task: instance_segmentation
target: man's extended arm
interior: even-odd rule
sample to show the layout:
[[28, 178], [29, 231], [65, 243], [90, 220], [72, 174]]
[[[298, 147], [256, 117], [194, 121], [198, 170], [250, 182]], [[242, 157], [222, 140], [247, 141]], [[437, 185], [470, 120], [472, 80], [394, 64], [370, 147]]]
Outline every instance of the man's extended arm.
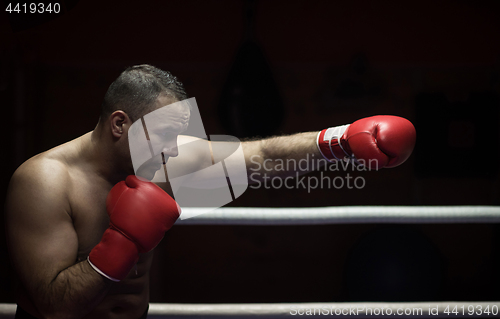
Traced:
[[[283, 137], [277, 137], [244, 144], [244, 150], [248, 169], [255, 172], [265, 170], [267, 175], [271, 174], [283, 176], [292, 173], [302, 174], [319, 168], [327, 162], [346, 161], [372, 169], [388, 168], [397, 166], [403, 163], [411, 154], [415, 145], [416, 135], [415, 129], [411, 122], [401, 117], [381, 115], [360, 119], [351, 124], [333, 127], [318, 132], [304, 133]], [[301, 165], [305, 160], [305, 165]]]
[[[246, 166], [246, 174], [244, 178], [245, 182], [251, 174], [260, 173], [266, 173], [271, 176], [280, 176], [285, 177], [296, 173], [292, 170], [274, 169], [279, 161], [320, 160], [322, 166], [327, 162], [318, 151], [315, 140], [319, 132], [307, 132], [292, 135], [247, 141], [241, 143], [209, 141], [189, 136], [179, 136], [179, 157], [170, 158], [167, 165], [169, 179], [174, 178], [197, 188], [208, 188], [225, 187], [227, 183], [225, 175], [220, 175], [218, 171], [206, 169], [223, 160], [226, 170], [239, 172], [241, 165]], [[154, 180], [161, 188], [168, 189], [165, 183], [165, 174], [163, 168], [157, 172]], [[239, 146], [244, 156], [234, 156]], [[232, 183], [242, 179], [232, 179]], [[308, 173], [307, 169], [300, 173]]]
[[[416, 133], [412, 124], [404, 118], [393, 116], [375, 116], [367, 118], [361, 119], [349, 125], [344, 125], [314, 132], [299, 133], [286, 136], [280, 136], [244, 142], [241, 145], [243, 156], [232, 156], [237, 153], [239, 143], [208, 141], [192, 137], [184, 136], [179, 136], [179, 157], [170, 159], [167, 165], [170, 178], [182, 178], [185, 185], [197, 188], [212, 188], [223, 187], [227, 184], [225, 175], [216, 170], [206, 169], [216, 163], [223, 161], [226, 171], [239, 172], [243, 161], [246, 168], [247, 177], [243, 178], [238, 175], [236, 182], [249, 179], [255, 183], [261, 178], [277, 176], [284, 177], [301, 175], [320, 168], [330, 162], [347, 161], [373, 169], [397, 166], [404, 162], [410, 155], [415, 144]], [[160, 170], [157, 176], [164, 173]]]
[[6, 212], [6, 222], [9, 250], [12, 262], [24, 287], [25, 287], [34, 303], [37, 310], [41, 316], [53, 318], [80, 318], [89, 312], [104, 298], [110, 287], [111, 282], [96, 273], [86, 261], [76, 263], [78, 248], [78, 238], [72, 222], [67, 190], [69, 186], [67, 172], [60, 163], [50, 160], [21, 166], [12, 177], [7, 197]]

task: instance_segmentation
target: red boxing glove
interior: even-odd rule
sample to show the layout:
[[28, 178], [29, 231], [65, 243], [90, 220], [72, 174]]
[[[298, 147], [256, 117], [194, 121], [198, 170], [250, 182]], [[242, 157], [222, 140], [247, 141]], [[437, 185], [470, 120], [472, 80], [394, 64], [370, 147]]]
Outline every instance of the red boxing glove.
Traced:
[[137, 262], [139, 257], [139, 253], [147, 253], [158, 245], [167, 230], [171, 228], [180, 215], [180, 208], [170, 196], [155, 184], [148, 181], [141, 180], [134, 175], [130, 175], [123, 181], [114, 186], [107, 197], [106, 206], [110, 220], [109, 228], [105, 232], [99, 244], [94, 247], [90, 253], [88, 260], [91, 266], [99, 273], [110, 280], [117, 281], [124, 279]]
[[334, 127], [320, 131], [317, 140], [317, 144], [321, 154], [329, 161], [340, 160], [353, 160], [357, 163], [368, 167], [372, 169], [396, 167], [406, 161], [413, 151], [416, 139], [416, 132], [414, 127], [411, 122], [403, 118], [395, 116], [390, 116], [380, 115], [361, 119], [349, 125]]

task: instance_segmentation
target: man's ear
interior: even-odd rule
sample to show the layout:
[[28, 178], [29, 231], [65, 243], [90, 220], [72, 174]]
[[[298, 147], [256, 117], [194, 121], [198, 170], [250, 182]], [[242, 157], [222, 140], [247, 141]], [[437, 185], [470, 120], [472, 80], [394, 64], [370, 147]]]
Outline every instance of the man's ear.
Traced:
[[131, 125], [130, 120], [128, 116], [125, 112], [119, 110], [114, 112], [110, 115], [110, 119], [111, 131], [114, 137], [115, 137], [119, 138], [123, 136], [123, 134], [127, 132], [127, 128]]

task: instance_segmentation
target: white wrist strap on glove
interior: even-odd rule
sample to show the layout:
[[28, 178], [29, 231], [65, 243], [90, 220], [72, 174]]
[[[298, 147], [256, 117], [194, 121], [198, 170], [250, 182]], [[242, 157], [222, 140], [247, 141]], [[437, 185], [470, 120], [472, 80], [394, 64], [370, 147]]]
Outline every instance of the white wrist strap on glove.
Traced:
[[120, 280], [114, 278], [109, 276], [104, 273], [91, 262], [89, 257], [87, 257], [87, 260], [91, 267], [98, 273], [104, 277], [110, 280], [115, 282], [119, 282]]
[[[342, 150], [347, 157], [350, 157], [344, 149], [340, 143], [340, 139], [349, 126], [349, 125], [345, 125], [328, 128], [325, 133], [323, 137], [323, 142], [328, 143], [330, 150], [331, 154], [335, 157], [336, 160], [344, 160], [344, 158], [338, 158], [335, 154], [333, 150], [332, 145], [339, 145]], [[320, 140], [320, 135], [322, 131], [320, 131], [316, 140], [318, 148], [323, 157], [329, 161], [332, 162], [331, 160], [324, 155], [319, 146]]]

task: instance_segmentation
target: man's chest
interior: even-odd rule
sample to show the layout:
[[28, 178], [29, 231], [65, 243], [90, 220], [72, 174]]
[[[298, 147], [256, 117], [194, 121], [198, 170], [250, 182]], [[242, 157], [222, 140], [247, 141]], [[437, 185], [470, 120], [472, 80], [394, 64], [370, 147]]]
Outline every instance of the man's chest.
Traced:
[[86, 258], [91, 249], [100, 241], [103, 233], [109, 225], [109, 218], [106, 211], [106, 200], [109, 189], [104, 186], [94, 185], [90, 188], [87, 183], [82, 182], [75, 185], [72, 188], [69, 198], [71, 207], [71, 213], [74, 227], [78, 237], [78, 259]]
[[[74, 228], [78, 237], [78, 246], [77, 261], [82, 261], [86, 259], [90, 252], [101, 240], [103, 234], [109, 226], [109, 217], [106, 208], [106, 199], [111, 186], [94, 184], [93, 187], [88, 187], [86, 183], [81, 183], [77, 189], [78, 191], [71, 194], [70, 199], [72, 214]], [[150, 265], [153, 252], [140, 256], [136, 277], [144, 274]]]

